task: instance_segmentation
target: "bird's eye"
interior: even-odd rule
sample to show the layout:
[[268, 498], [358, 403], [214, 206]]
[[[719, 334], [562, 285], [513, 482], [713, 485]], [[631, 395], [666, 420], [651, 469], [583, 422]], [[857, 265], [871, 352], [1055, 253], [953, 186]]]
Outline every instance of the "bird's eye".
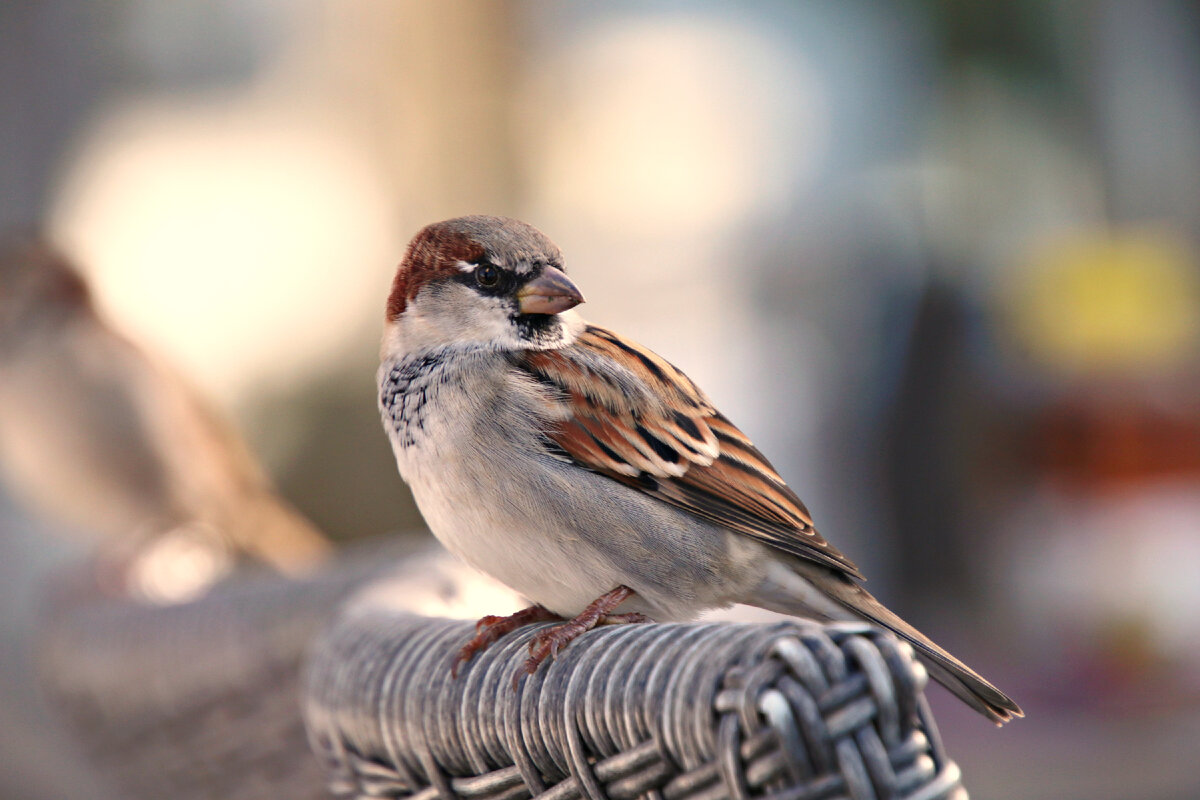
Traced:
[[485, 288], [493, 288], [499, 284], [501, 277], [500, 269], [490, 264], [481, 264], [475, 271], [474, 276], [478, 285]]

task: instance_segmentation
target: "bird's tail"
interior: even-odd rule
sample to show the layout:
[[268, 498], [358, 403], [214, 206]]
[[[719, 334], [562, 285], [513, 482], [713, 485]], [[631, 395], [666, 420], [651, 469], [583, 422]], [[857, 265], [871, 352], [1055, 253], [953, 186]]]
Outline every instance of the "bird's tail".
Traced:
[[786, 566], [776, 561], [751, 603], [773, 611], [837, 621], [863, 619], [887, 629], [912, 645], [916, 655], [933, 678], [962, 700], [998, 725], [1024, 715], [1019, 705], [977, 673], [886, 607], [850, 578], [818, 565], [801, 562]]

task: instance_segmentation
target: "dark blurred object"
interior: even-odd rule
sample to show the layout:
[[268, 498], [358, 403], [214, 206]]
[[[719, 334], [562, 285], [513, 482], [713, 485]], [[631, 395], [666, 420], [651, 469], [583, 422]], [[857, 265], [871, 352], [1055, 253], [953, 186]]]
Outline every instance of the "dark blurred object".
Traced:
[[921, 692], [928, 678], [912, 658], [912, 650], [882, 630], [862, 623], [824, 625], [791, 621], [774, 625], [664, 624], [601, 627], [586, 634], [516, 689], [512, 683], [540, 626], [525, 626], [481, 654], [454, 679], [447, 666], [473, 629], [471, 622], [431, 619], [402, 612], [380, 596], [372, 602], [352, 604], [315, 648], [309, 671], [305, 713], [314, 743], [331, 769], [330, 789], [336, 797], [504, 798], [553, 797], [599, 800], [662, 796], [676, 800], [751, 798], [965, 798], [958, 767], [947, 758]]
[[890, 408], [884, 443], [886, 482], [897, 539], [904, 544], [895, 548], [897, 573], [906, 601], [923, 604], [922, 610], [944, 607], [948, 600], [978, 602], [978, 571], [973, 569], [968, 520], [964, 518], [964, 504], [971, 475], [966, 465], [979, 398], [978, 381], [973, 381], [965, 343], [968, 323], [963, 297], [954, 287], [942, 282], [930, 282], [923, 290], [916, 306], [912, 328], [903, 357], [895, 399]]
[[111, 8], [68, 0], [50, 0], [46, 2], [6, 2], [0, 5], [0, 146], [4, 147], [0, 164], [0, 230], [42, 219], [53, 200], [52, 176], [60, 167], [63, 154], [115, 73], [105, 51], [106, 35], [112, 15]]
[[237, 434], [192, 388], [115, 331], [97, 315], [86, 283], [65, 257], [37, 238], [23, 237], [0, 247], [0, 461], [12, 486], [33, 504], [71, 526], [101, 535], [100, 560], [115, 567], [115, 590], [136, 590], [153, 599], [172, 600], [194, 596], [241, 556], [290, 573], [310, 567], [329, 552], [324, 536], [275, 494], [266, 476]]

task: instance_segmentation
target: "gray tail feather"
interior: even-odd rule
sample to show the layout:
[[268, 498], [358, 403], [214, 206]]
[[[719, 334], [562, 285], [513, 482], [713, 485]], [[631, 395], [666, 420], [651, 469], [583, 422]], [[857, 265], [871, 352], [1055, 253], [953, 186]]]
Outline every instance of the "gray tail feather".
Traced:
[[[779, 612], [828, 619], [845, 619], [850, 615], [884, 627], [913, 646], [916, 656], [926, 667], [930, 676], [970, 706], [998, 725], [1025, 715], [1016, 703], [993, 685], [886, 607], [850, 578], [820, 566], [800, 562], [792, 565], [787, 576], [771, 570], [752, 603]], [[799, 587], [794, 578], [800, 578], [804, 585]]]
[[880, 603], [863, 588], [854, 584], [849, 584], [851, 590], [858, 595], [850, 603], [837, 598], [853, 612], [883, 627], [912, 644], [917, 657], [926, 667], [931, 677], [970, 706], [999, 725], [1024, 715], [1019, 706], [1010, 698], [973, 670]]

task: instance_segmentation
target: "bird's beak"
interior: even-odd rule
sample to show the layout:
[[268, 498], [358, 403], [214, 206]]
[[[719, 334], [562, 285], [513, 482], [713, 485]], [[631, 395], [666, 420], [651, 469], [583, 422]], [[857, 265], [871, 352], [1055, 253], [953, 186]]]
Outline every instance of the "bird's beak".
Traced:
[[556, 314], [569, 309], [583, 302], [584, 298], [580, 291], [562, 271], [548, 266], [538, 277], [525, 284], [517, 293], [519, 311], [523, 314]]

